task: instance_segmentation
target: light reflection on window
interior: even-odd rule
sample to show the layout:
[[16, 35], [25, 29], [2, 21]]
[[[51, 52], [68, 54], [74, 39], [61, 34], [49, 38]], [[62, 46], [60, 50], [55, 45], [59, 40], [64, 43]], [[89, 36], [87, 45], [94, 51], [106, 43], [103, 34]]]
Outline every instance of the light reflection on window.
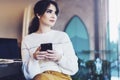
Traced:
[[109, 0], [109, 21], [110, 25], [109, 23], [110, 33], [110, 42], [112, 42], [116, 43], [118, 41], [119, 35], [118, 37], [119, 32], [119, 28], [118, 28], [120, 25], [120, 8], [119, 10], [120, 6], [120, 0]]

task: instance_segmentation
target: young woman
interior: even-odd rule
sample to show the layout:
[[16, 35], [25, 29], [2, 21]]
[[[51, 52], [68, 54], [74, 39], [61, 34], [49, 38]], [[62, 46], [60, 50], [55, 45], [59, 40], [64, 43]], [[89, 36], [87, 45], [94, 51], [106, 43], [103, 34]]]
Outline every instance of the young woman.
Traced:
[[[78, 59], [75, 54], [72, 44], [67, 34], [64, 32], [51, 29], [54, 25], [56, 22], [59, 11], [58, 7], [56, 2], [51, 0], [41, 0], [36, 3], [34, 7], [34, 14], [35, 16], [31, 23], [30, 27], [29, 28], [29, 35], [28, 35], [23, 39], [22, 44], [22, 56], [23, 64], [22, 68], [26, 79], [29, 80], [67, 80], [71, 80], [71, 79], [70, 75], [74, 75], [78, 70], [78, 65], [77, 61]], [[47, 47], [43, 46], [45, 47], [39, 46], [42, 44], [52, 43], [52, 46], [47, 46], [49, 47], [47, 48], [52, 47], [52, 49], [42, 50], [42, 49]]]

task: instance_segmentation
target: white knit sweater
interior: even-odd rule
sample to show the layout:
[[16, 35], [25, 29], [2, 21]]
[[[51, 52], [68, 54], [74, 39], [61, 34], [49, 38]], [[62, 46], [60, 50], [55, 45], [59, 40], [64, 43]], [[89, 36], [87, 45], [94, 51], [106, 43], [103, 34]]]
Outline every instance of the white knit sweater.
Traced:
[[[78, 65], [77, 60], [78, 60], [77, 56], [76, 56], [71, 42], [67, 34], [64, 32], [52, 30], [51, 31], [44, 33], [40, 34], [36, 33], [32, 33], [32, 34], [26, 36], [22, 41], [22, 56], [23, 64], [22, 68], [25, 76], [27, 80], [32, 79], [35, 75], [43, 72], [47, 70], [51, 70], [61, 72], [65, 74], [72, 75], [74, 75], [78, 70]], [[60, 54], [62, 54], [62, 58], [57, 62], [50, 61], [46, 61], [40, 60], [42, 61], [36, 60], [33, 58], [33, 54], [38, 47], [39, 47], [41, 43], [52, 43], [53, 45], [53, 49], [55, 50]]]

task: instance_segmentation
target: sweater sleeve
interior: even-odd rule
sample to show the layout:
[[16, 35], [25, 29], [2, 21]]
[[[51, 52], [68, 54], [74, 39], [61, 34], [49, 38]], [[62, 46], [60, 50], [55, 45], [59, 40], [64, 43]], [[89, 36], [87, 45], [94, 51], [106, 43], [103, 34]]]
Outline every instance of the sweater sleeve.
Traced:
[[75, 51], [74, 50], [71, 42], [67, 34], [65, 32], [65, 36], [63, 40], [64, 44], [62, 44], [63, 54], [62, 58], [58, 61], [58, 63], [60, 67], [62, 72], [70, 75], [74, 75], [78, 70], [78, 59], [76, 55], [75, 56]]
[[[25, 41], [24, 39], [22, 42], [22, 49], [21, 47], [22, 51], [22, 63], [23, 61], [22, 68], [23, 72], [26, 79], [27, 80], [31, 80], [36, 74], [40, 73], [40, 70], [38, 62], [39, 62], [39, 61], [33, 58], [32, 48], [31, 50], [28, 40]], [[36, 51], [36, 48], [35, 49]], [[34, 50], [33, 51], [34, 53]]]
[[30, 57], [29, 52], [27, 47], [24, 40], [23, 42], [22, 40], [21, 53], [22, 59], [23, 65], [22, 63], [22, 68], [24, 75], [27, 80], [29, 79], [29, 73], [28, 68], [28, 64], [30, 60], [29, 61]]

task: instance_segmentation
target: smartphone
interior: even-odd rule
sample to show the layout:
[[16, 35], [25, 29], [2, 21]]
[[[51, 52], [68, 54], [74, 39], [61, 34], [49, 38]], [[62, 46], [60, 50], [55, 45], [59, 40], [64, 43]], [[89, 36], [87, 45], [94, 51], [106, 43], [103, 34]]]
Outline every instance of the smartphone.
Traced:
[[41, 47], [40, 51], [52, 50], [52, 43], [44, 43], [39, 46]]

